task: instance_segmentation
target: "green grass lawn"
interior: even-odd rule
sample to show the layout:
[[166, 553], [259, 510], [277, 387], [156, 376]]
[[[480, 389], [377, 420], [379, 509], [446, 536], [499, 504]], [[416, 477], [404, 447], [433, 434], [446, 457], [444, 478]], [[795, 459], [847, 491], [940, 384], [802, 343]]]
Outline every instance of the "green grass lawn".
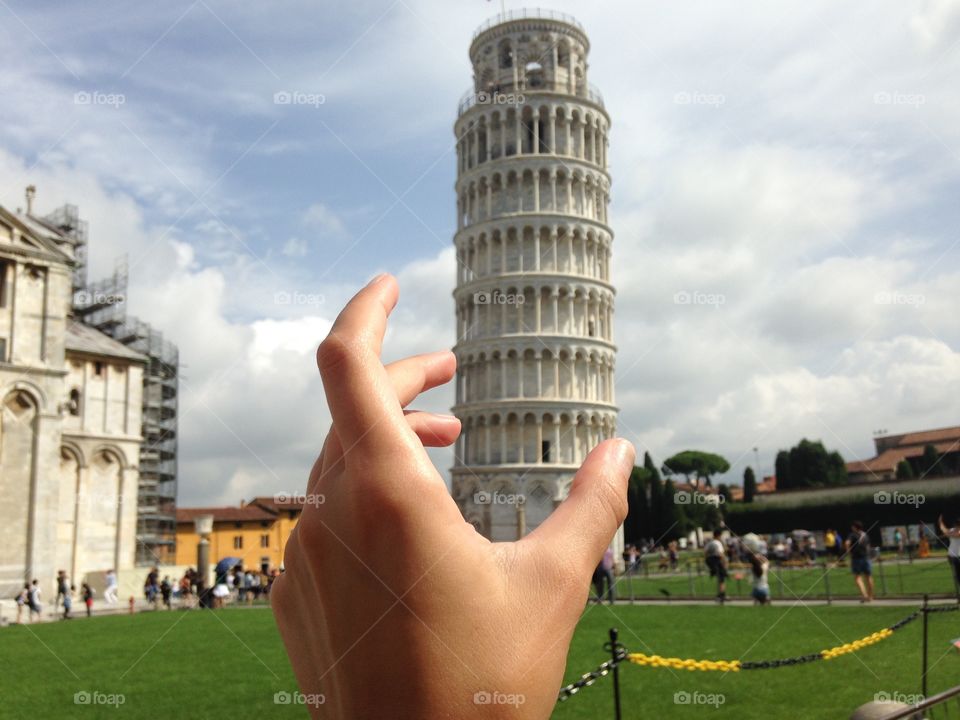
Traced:
[[[90, 718], [223, 717], [238, 713], [258, 717], [308, 717], [304, 708], [274, 703], [274, 693], [296, 690], [292, 673], [269, 609], [205, 612], [158, 612], [12, 627], [0, 629], [0, 658], [3, 718]], [[836, 660], [783, 669], [722, 674], [646, 668], [627, 664], [620, 670], [625, 717], [677, 718], [700, 717], [706, 712], [717, 718], [839, 718], [880, 691], [918, 693], [920, 658], [920, 623], [915, 622], [881, 643]], [[894, 622], [908, 612], [903, 608], [761, 607], [589, 606], [574, 638], [566, 680], [571, 681], [606, 658], [603, 647], [610, 626], [618, 626], [627, 649], [670, 656], [715, 659], [766, 659], [813, 652], [864, 636]], [[960, 635], [960, 612], [931, 616], [931, 693], [959, 682], [960, 656], [947, 642]], [[612, 718], [611, 680], [608, 676], [556, 708], [556, 720]], [[725, 702], [719, 708], [674, 704], [675, 692], [722, 693]], [[77, 692], [123, 694], [126, 700], [120, 708], [74, 704]]]
[[[873, 562], [876, 597], [912, 595], [919, 597], [925, 593], [942, 596], [953, 594], [955, 590], [950, 567], [945, 560], [932, 560], [921, 562], [907, 563]], [[826, 569], [819, 565], [811, 568], [782, 569], [771, 568], [769, 580], [773, 599], [817, 598], [826, 596], [828, 583], [831, 596], [850, 597], [859, 595], [848, 565]], [[618, 598], [629, 598], [631, 585], [635, 597], [663, 597], [662, 588], [674, 596], [712, 597], [716, 595], [716, 580], [710, 578], [704, 566], [691, 563], [689, 572], [685, 566], [676, 572], [649, 577], [639, 574], [633, 577], [621, 577], [617, 585]], [[732, 567], [727, 589], [728, 596], [748, 598], [752, 585], [752, 574], [749, 568]]]

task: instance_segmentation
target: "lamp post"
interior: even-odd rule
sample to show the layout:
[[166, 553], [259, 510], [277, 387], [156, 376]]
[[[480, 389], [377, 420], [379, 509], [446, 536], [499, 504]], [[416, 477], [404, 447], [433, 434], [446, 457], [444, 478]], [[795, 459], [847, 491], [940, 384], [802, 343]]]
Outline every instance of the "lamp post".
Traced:
[[200, 607], [209, 607], [208, 588], [210, 545], [208, 537], [212, 533], [214, 517], [211, 513], [194, 517], [195, 530], [200, 538], [197, 549], [197, 573], [196, 580], [198, 601]]
[[757, 476], [762, 483], [763, 480], [763, 476], [759, 466], [759, 456], [758, 447], [753, 447], [753, 451], [755, 456], [755, 472]]

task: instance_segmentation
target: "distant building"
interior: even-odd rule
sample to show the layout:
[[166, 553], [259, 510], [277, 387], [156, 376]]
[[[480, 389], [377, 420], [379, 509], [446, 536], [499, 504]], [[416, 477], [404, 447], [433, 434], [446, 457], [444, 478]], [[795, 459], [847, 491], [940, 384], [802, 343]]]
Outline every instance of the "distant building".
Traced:
[[76, 585], [86, 581], [98, 586], [106, 570], [117, 569], [121, 576], [134, 565], [136, 546], [135, 526], [141, 444], [141, 394], [146, 357], [72, 318], [72, 296], [85, 243], [85, 227], [77, 222], [70, 233], [61, 226], [60, 217], [76, 217], [76, 209], [69, 206], [45, 218], [33, 213], [34, 187], [27, 188], [26, 212], [11, 212], [0, 206], [0, 499], [0, 598], [6, 598], [35, 577], [48, 601], [55, 597], [56, 571], [65, 570]]
[[240, 557], [244, 567], [258, 568], [264, 571], [280, 567], [283, 563], [283, 554], [291, 532], [298, 522], [303, 506], [301, 501], [271, 497], [258, 497], [239, 506], [187, 508], [178, 508], [176, 513], [177, 523], [176, 566], [196, 566], [199, 538], [195, 531], [194, 520], [197, 516], [209, 514], [214, 516], [213, 532], [210, 537], [210, 560], [214, 563], [225, 557]]
[[921, 477], [925, 471], [922, 460], [926, 446], [931, 445], [942, 457], [938, 466], [937, 475], [960, 475], [960, 426], [931, 430], [918, 431], [895, 435], [885, 435], [874, 437], [876, 456], [867, 460], [846, 463], [850, 483], [868, 483], [896, 479], [897, 468], [901, 461], [908, 461], [914, 477]]

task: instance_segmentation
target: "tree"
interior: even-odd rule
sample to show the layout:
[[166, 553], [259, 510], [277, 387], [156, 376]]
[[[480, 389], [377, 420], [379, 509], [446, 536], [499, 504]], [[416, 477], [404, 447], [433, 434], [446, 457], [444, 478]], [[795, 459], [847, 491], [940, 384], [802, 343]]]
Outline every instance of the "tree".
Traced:
[[933, 476], [939, 474], [938, 464], [940, 460], [940, 456], [935, 447], [931, 444], [927, 444], [924, 448], [921, 464], [923, 475], [928, 475]]
[[651, 515], [648, 498], [649, 472], [644, 468], [635, 466], [629, 478], [628, 491], [628, 512], [624, 524], [624, 538], [626, 543], [640, 544], [643, 538], [650, 534]]
[[777, 453], [775, 464], [775, 468], [776, 486], [778, 490], [793, 487], [791, 484], [790, 463], [790, 459], [789, 452], [782, 450]]
[[743, 481], [743, 501], [746, 503], [752, 503], [757, 487], [756, 478], [753, 469], [749, 466], [744, 470]]
[[676, 501], [676, 487], [672, 480], [668, 479], [664, 484], [661, 500], [661, 506], [660, 516], [661, 530], [655, 538], [660, 544], [680, 537], [686, 529], [686, 525], [684, 511]]
[[663, 486], [661, 477], [655, 466], [648, 452], [644, 456], [644, 467], [649, 474], [648, 479], [650, 492], [649, 493], [650, 521], [648, 533], [655, 541], [660, 538], [665, 527], [664, 520]]
[[903, 480], [913, 479], [915, 477], [912, 466], [908, 460], [904, 459], [899, 462], [896, 468], [896, 478]]
[[665, 461], [664, 466], [664, 472], [669, 474], [682, 473], [689, 483], [691, 476], [697, 478], [695, 485], [699, 486], [701, 481], [704, 481], [707, 487], [711, 487], [711, 479], [713, 475], [726, 473], [731, 467], [726, 459], [718, 455], [701, 451], [687, 450], [678, 453]]
[[718, 487], [718, 495], [722, 498], [722, 502], [725, 504], [731, 502], [731, 495], [729, 486], [725, 483], [721, 483]]
[[825, 487], [845, 484], [847, 479], [846, 465], [841, 455], [837, 452], [828, 452], [821, 442], [802, 439], [799, 444], [788, 451], [779, 451], [776, 460], [777, 488], [782, 489], [805, 487]]

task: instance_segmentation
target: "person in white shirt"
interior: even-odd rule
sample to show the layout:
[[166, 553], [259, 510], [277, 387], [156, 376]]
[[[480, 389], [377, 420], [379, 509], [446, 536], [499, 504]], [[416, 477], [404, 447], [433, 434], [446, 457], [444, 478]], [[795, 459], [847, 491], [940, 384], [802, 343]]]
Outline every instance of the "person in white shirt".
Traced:
[[104, 600], [110, 604], [115, 604], [117, 601], [118, 583], [116, 571], [114, 569], [110, 569], [106, 574], [105, 580], [106, 582], [106, 588], [104, 592]]
[[949, 538], [948, 558], [953, 570], [956, 590], [959, 597], [960, 595], [960, 524], [955, 520], [949, 528], [945, 522], [942, 514], [938, 517], [938, 522], [941, 532]]

